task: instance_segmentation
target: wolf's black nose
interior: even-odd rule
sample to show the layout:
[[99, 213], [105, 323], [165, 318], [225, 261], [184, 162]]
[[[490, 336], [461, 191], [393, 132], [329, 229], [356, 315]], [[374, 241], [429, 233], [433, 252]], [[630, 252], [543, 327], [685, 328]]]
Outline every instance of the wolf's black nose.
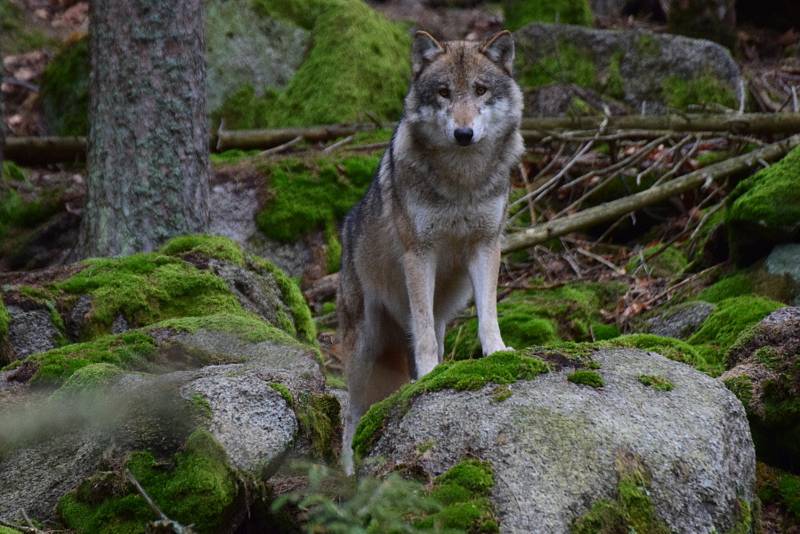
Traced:
[[454, 132], [454, 136], [458, 144], [462, 146], [466, 146], [470, 144], [472, 140], [473, 136], [473, 130], [470, 128], [457, 128]]

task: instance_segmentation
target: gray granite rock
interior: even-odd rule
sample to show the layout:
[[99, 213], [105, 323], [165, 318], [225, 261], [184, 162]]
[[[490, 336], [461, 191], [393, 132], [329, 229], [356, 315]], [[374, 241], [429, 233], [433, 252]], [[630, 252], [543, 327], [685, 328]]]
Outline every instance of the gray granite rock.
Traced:
[[690, 301], [669, 308], [648, 319], [646, 323], [647, 332], [656, 335], [681, 339], [686, 339], [691, 336], [716, 309], [716, 305], [702, 301]]
[[7, 306], [10, 317], [8, 336], [11, 359], [21, 359], [29, 355], [49, 350], [56, 347], [61, 334], [54, 324], [49, 310], [41, 308], [28, 310], [22, 309], [16, 306]]
[[800, 305], [800, 243], [790, 243], [776, 246], [768, 256], [765, 265], [767, 272], [774, 275], [788, 275], [791, 279], [796, 289], [794, 304]]
[[[721, 383], [685, 365], [639, 350], [600, 350], [594, 356], [606, 385], [599, 390], [567, 381], [569, 367], [509, 385], [512, 395], [504, 402], [495, 401], [492, 384], [477, 391], [436, 391], [416, 398], [407, 413], [391, 415], [361, 467], [362, 473], [382, 474], [396, 465], [412, 465], [431, 476], [442, 474], [467, 454], [492, 463], [496, 482], [491, 495], [503, 532], [564, 532], [598, 500], [616, 498], [615, 458], [621, 453], [636, 455], [652, 476], [649, 492], [658, 515], [676, 533], [726, 532], [737, 520], [739, 499], [754, 501], [755, 456], [748, 423], [741, 404]], [[675, 388], [667, 392], [647, 387], [637, 380], [641, 374], [658, 375], [670, 381]], [[423, 456], [418, 452], [424, 443], [427, 450]]]

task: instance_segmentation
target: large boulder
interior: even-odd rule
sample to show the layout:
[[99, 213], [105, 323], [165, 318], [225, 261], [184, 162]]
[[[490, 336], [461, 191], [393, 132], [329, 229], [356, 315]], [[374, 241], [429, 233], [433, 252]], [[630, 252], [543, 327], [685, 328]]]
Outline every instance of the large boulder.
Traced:
[[646, 332], [655, 335], [680, 339], [687, 339], [699, 329], [705, 321], [717, 308], [714, 304], [702, 301], [689, 301], [659, 311], [646, 320]]
[[[325, 391], [325, 381], [314, 349], [266, 328], [260, 321], [230, 315], [169, 321], [134, 333], [149, 343], [146, 359], [138, 368], [149, 372], [126, 372], [118, 350], [132, 352], [134, 347], [120, 348], [131, 333], [116, 335], [104, 359], [120, 364], [96, 363], [86, 365], [45, 387], [28, 366], [55, 366], [67, 359], [75, 362], [91, 353], [87, 346], [79, 351], [58, 350], [29, 358], [25, 363], [0, 375], [0, 510], [0, 518], [16, 521], [20, 509], [41, 520], [60, 519], [77, 532], [115, 532], [105, 525], [127, 524], [143, 530], [153, 516], [126, 480], [123, 468], [129, 468], [170, 517], [185, 524], [194, 523], [201, 532], [217, 531], [223, 524], [241, 524], [248, 501], [248, 484], [266, 480], [289, 455], [307, 455], [312, 450], [331, 457], [338, 446], [335, 431], [339, 424], [338, 403]], [[197, 511], [197, 506], [215, 511], [212, 515]]]
[[310, 43], [310, 35], [308, 31], [284, 21], [263, 16], [254, 10], [249, 0], [212, 0], [204, 4], [208, 99], [208, 110], [218, 110], [228, 96], [246, 86], [252, 87], [258, 97], [262, 97], [267, 90], [277, 91], [285, 87], [303, 61], [306, 50]]
[[743, 333], [728, 354], [728, 370], [721, 378], [743, 403], [751, 423], [754, 438], [760, 457], [771, 463], [796, 470], [800, 467], [798, 460], [800, 456], [800, 415], [797, 408], [800, 398], [800, 317], [800, 307], [786, 307], [772, 313], [759, 323]]
[[800, 188], [796, 187], [800, 173], [800, 148], [796, 148], [779, 162], [758, 172], [752, 176], [740, 182], [728, 197], [729, 204], [725, 218], [728, 229], [729, 242], [732, 255], [739, 263], [750, 263], [767, 255], [774, 245], [800, 241]]
[[726, 532], [735, 527], [750, 529], [750, 506], [754, 499], [755, 455], [748, 424], [741, 404], [722, 384], [689, 367], [640, 350], [600, 350], [578, 359], [586, 369], [580, 369], [575, 357], [559, 353], [540, 353], [555, 364], [551, 371], [542, 373], [542, 361], [512, 353], [499, 353], [480, 360], [444, 364], [428, 376], [372, 408], [361, 421], [354, 444], [362, 473], [381, 474], [398, 469], [432, 478], [445, 472], [466, 455], [489, 463], [497, 481], [489, 496], [503, 532], [567, 532], [572, 528], [580, 532]]
[[743, 87], [743, 79], [739, 68], [729, 51], [716, 43], [667, 34], [660, 34], [642, 30], [604, 30], [557, 24], [531, 24], [515, 32], [517, 51], [516, 71], [518, 80], [526, 91], [537, 90], [552, 84], [575, 84], [624, 103], [636, 112], [663, 113], [671, 109], [685, 109], [694, 105], [720, 104], [729, 107], [738, 107], [739, 97]]

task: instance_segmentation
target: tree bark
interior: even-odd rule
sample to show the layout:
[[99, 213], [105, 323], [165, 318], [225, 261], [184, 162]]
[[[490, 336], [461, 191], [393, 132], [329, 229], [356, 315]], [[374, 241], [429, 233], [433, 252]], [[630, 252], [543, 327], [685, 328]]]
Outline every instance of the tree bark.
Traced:
[[87, 199], [81, 228], [80, 253], [86, 256], [120, 255], [152, 250], [171, 236], [204, 231], [208, 223], [208, 127], [206, 115], [206, 75], [204, 59], [202, 0], [174, 0], [167, 2], [155, 0], [93, 0], [90, 4], [91, 35], [90, 120]]

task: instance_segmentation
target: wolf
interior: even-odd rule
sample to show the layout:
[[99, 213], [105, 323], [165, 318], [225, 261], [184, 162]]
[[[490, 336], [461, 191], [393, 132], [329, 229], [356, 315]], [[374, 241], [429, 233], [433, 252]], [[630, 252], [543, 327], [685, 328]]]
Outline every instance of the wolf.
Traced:
[[412, 79], [404, 104], [404, 111], [367, 193], [345, 218], [342, 230], [342, 263], [337, 299], [340, 346], [346, 365], [350, 404], [345, 420], [342, 461], [347, 473], [353, 473], [352, 441], [358, 421], [371, 404], [381, 400], [407, 382], [425, 376], [443, 359], [445, 326], [474, 297], [479, 323], [478, 333], [484, 355], [507, 349], [497, 325], [496, 289], [501, 257], [500, 240], [507, 209], [510, 170], [518, 161], [524, 147], [519, 130], [523, 107], [522, 94], [513, 78], [514, 44], [512, 35], [505, 30], [482, 42], [458, 41], [440, 42], [428, 33], [419, 30], [412, 43]]

